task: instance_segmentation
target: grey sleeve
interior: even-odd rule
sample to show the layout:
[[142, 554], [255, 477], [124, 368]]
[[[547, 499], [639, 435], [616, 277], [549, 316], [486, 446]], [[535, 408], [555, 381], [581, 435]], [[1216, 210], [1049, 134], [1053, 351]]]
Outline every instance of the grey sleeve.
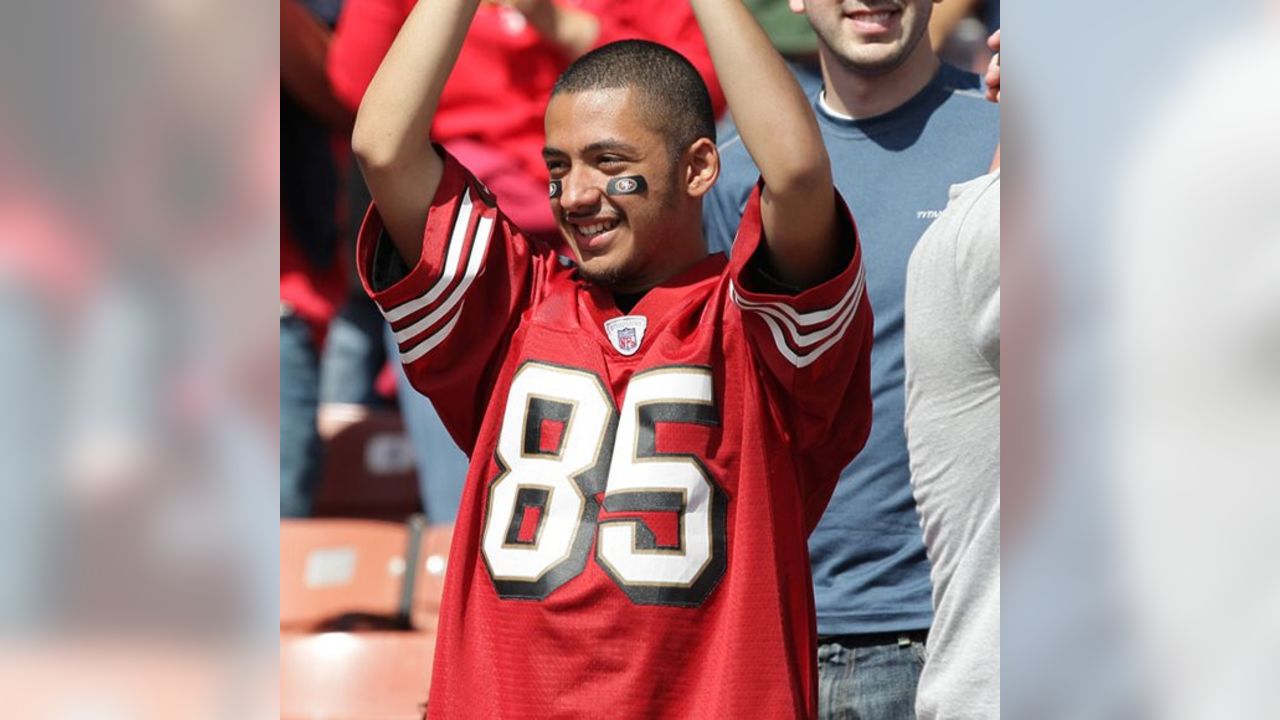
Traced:
[[991, 182], [975, 190], [975, 196], [960, 226], [956, 246], [956, 275], [963, 313], [968, 323], [970, 334], [975, 347], [985, 360], [999, 374], [1000, 365], [1000, 175], [995, 173]]

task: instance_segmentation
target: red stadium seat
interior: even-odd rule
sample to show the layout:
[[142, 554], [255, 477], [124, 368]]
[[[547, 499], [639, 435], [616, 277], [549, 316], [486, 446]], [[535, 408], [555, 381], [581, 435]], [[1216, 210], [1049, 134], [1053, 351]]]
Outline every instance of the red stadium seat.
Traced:
[[282, 720], [415, 720], [422, 717], [429, 686], [434, 640], [430, 633], [408, 632], [367, 632], [361, 633], [282, 634], [280, 664], [280, 715]]
[[[412, 453], [399, 412], [386, 410], [362, 411], [325, 443], [324, 477], [317, 491], [313, 506], [314, 515], [321, 517], [355, 517], [390, 520], [399, 520], [421, 510], [422, 506]], [[321, 406], [320, 413], [331, 415], [339, 411], [329, 406]]]
[[414, 628], [434, 632], [437, 625], [445, 573], [454, 525], [445, 525], [427, 526], [422, 530], [414, 582], [414, 590], [412, 604], [412, 623]]
[[364, 616], [364, 627], [407, 627], [411, 599], [405, 594], [406, 551], [409, 547], [409, 532], [404, 524], [369, 520], [309, 519], [303, 520], [283, 519], [280, 528], [280, 602], [282, 630], [312, 630], [354, 626], [334, 623], [346, 618], [349, 622]]

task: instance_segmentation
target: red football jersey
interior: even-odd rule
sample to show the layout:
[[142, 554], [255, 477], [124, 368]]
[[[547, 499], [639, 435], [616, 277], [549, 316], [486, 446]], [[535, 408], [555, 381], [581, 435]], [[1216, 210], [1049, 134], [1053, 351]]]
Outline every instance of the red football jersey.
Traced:
[[851, 262], [833, 280], [794, 296], [757, 293], [752, 257], [762, 243], [758, 189], [748, 204], [730, 260], [717, 253], [651, 291], [624, 317], [609, 291], [585, 282], [548, 249], [525, 238], [496, 208], [489, 193], [452, 158], [446, 158], [443, 179], [430, 207], [421, 261], [405, 269], [372, 208], [357, 242], [361, 277], [393, 327], [410, 380], [431, 399], [452, 436], [472, 458], [449, 559], [428, 708], [432, 718], [810, 718], [816, 707], [815, 622], [806, 540], [828, 501], [840, 471], [864, 444], [870, 423], [869, 370], [872, 322], [856, 235], [843, 202], [838, 203]]

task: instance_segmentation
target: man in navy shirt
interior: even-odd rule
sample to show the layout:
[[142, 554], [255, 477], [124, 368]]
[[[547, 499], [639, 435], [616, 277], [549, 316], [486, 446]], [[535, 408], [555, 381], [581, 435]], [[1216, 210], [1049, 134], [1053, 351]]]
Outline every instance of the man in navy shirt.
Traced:
[[[810, 538], [819, 632], [819, 709], [821, 717], [914, 718], [915, 690], [924, 656], [924, 641], [932, 619], [929, 567], [911, 490], [904, 422], [903, 310], [907, 262], [918, 239], [947, 204], [949, 187], [987, 172], [999, 137], [999, 108], [985, 101], [979, 77], [941, 63], [928, 43], [927, 28], [934, 0], [894, 0], [849, 6], [836, 0], [791, 0], [792, 9], [805, 12], [819, 37], [823, 86], [810, 95], [831, 159], [836, 185], [857, 217], [875, 320], [872, 378], [874, 421], [866, 449], [845, 471], [821, 523]], [[711, 249], [727, 251], [758, 173], [740, 140], [733, 136], [721, 145], [722, 175], [704, 205], [704, 227]]]

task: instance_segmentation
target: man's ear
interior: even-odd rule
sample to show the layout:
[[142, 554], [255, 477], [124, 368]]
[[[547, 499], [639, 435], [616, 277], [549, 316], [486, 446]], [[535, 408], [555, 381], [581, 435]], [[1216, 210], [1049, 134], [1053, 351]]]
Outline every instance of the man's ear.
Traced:
[[[804, 0], [789, 0], [789, 7], [792, 12], [798, 14], [803, 14], [805, 10]], [[936, 2], [941, 0], [935, 0]]]
[[708, 192], [718, 177], [720, 170], [720, 160], [718, 150], [714, 142], [707, 137], [697, 139], [685, 152], [685, 163], [686, 173], [685, 180], [686, 190], [691, 197], [700, 197]]

